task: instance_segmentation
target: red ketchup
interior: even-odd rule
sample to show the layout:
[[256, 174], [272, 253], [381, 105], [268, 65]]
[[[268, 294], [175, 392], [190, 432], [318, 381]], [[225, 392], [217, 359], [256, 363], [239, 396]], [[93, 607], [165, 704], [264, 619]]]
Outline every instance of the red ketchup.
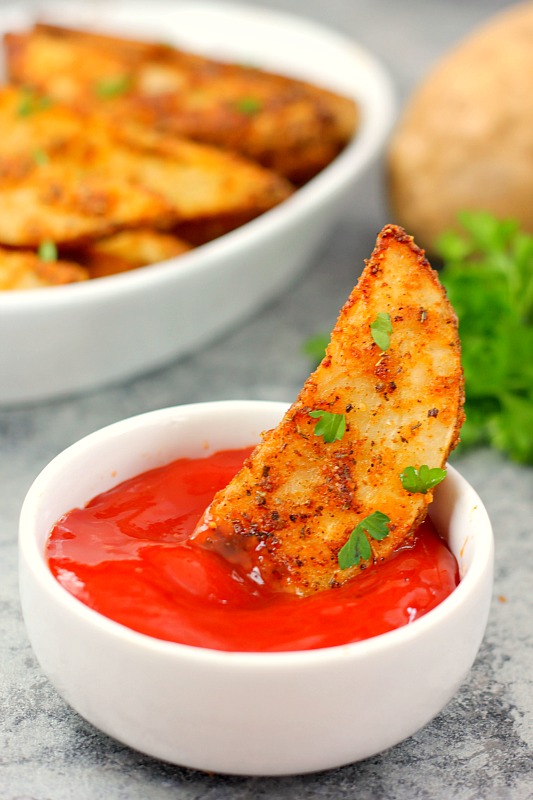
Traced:
[[245, 575], [218, 554], [197, 546], [189, 536], [216, 491], [228, 483], [252, 448], [223, 452], [199, 459], [182, 459], [142, 474], [94, 498], [85, 508], [69, 511], [53, 528], [46, 547], [50, 568], [61, 585], [82, 602], [111, 619], [137, 631], [159, 639], [228, 651], [293, 651], [328, 647], [366, 639], [410, 623], [438, 605], [457, 586], [459, 579], [456, 560], [428, 520], [419, 529], [413, 541], [381, 564], [370, 568], [339, 588], [326, 590], [305, 598], [268, 589], [257, 574]]

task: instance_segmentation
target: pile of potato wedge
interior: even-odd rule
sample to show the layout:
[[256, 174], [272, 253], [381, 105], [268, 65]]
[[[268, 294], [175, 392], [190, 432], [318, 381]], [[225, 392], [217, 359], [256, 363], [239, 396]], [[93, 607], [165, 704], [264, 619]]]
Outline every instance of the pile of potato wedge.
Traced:
[[354, 101], [319, 87], [250, 67], [219, 62], [168, 46], [36, 23], [30, 30], [4, 34], [7, 83], [0, 87], [0, 197], [3, 211], [0, 221], [0, 290], [21, 289], [77, 282], [123, 272], [177, 256], [234, 229], [279, 204], [331, 162], [357, 131], [358, 109]]

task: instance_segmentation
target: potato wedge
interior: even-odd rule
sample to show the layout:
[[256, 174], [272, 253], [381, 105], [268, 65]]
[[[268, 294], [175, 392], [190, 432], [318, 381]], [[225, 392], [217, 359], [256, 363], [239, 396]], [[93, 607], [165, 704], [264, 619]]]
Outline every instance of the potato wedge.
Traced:
[[10, 180], [15, 180], [34, 170], [39, 163], [45, 162], [57, 152], [64, 152], [76, 143], [84, 140], [84, 119], [70, 109], [51, 104], [48, 98], [36, 94], [31, 90], [4, 84], [0, 89], [0, 125], [2, 132], [0, 140], [0, 187]]
[[82, 116], [74, 110], [48, 103], [45, 97], [25, 89], [5, 87], [0, 90], [0, 120], [6, 133], [0, 142], [0, 199], [4, 211], [0, 223], [0, 242], [11, 246], [34, 247], [47, 238], [59, 245], [76, 245], [131, 227], [169, 228], [178, 224], [189, 224], [196, 243], [202, 243], [265, 212], [289, 196], [293, 188], [283, 178], [247, 160], [212, 147], [143, 130], [134, 125], [115, 128], [95, 116]]
[[2, 208], [0, 219], [0, 243], [20, 247], [36, 247], [44, 240], [52, 240], [58, 245], [76, 243], [107, 234], [118, 229], [142, 225], [157, 225], [174, 220], [175, 214], [168, 202], [158, 193], [132, 178], [109, 170], [109, 160], [114, 144], [107, 125], [93, 118], [82, 118], [71, 110], [48, 103], [47, 99], [28, 90], [6, 86], [0, 89], [0, 118], [3, 134], [0, 140], [0, 200]]
[[[420, 250], [401, 228], [390, 225], [383, 229], [358, 283], [340, 313], [326, 355], [276, 429], [263, 434], [263, 440], [228, 486], [216, 495], [196, 533], [199, 542], [258, 569], [263, 579], [283, 590], [306, 594], [343, 583], [368, 565], [366, 561], [346, 569], [339, 569], [338, 552], [359, 522], [377, 510], [390, 517], [389, 535], [381, 541], [371, 541], [373, 562], [387, 558], [416, 528], [425, 517], [432, 494], [408, 493], [402, 486], [400, 475], [407, 466], [443, 467], [458, 438], [463, 418], [464, 390], [456, 316], [436, 275]], [[314, 432], [317, 420], [309, 415], [315, 409], [344, 415], [346, 429], [342, 439], [328, 442]], [[370, 326], [379, 314], [389, 314], [392, 324], [389, 349], [383, 350], [373, 341]]]
[[179, 138], [145, 131], [133, 125], [113, 129], [114, 144], [106, 154], [106, 168], [109, 174], [145, 187], [161, 196], [172, 210], [176, 225], [188, 225], [198, 233], [190, 241], [199, 244], [215, 237], [210, 231], [220, 225], [220, 234], [245, 223], [276, 206], [292, 194], [292, 186], [282, 177], [240, 156], [209, 146]]
[[95, 242], [79, 254], [80, 261], [87, 268], [91, 278], [103, 277], [138, 268], [178, 256], [192, 249], [190, 244], [171, 234], [149, 229], [137, 229], [118, 232]]
[[5, 36], [8, 75], [11, 81], [36, 88], [63, 102], [70, 103], [83, 110], [97, 110], [116, 120], [133, 119], [149, 127], [240, 153], [300, 184], [308, 180], [327, 165], [353, 136], [358, 124], [358, 108], [353, 100], [308, 83], [244, 66], [220, 62], [170, 47], [52, 26], [38, 25], [26, 33], [10, 33]]
[[117, 181], [116, 176], [106, 175], [103, 166], [94, 155], [81, 163], [78, 159], [66, 159], [44, 165], [38, 170], [34, 170], [23, 180], [0, 187], [0, 199], [2, 210], [0, 217], [0, 243], [14, 246], [35, 247], [45, 240], [50, 240], [59, 245], [83, 242], [112, 232], [121, 228], [142, 224], [159, 223], [171, 214], [169, 207], [162, 197], [146, 188], [127, 180]]
[[0, 291], [9, 290], [22, 290], [56, 286], [87, 280], [89, 276], [88, 272], [83, 267], [76, 263], [64, 260], [52, 261], [42, 261], [37, 254], [30, 251], [9, 250], [0, 246]]

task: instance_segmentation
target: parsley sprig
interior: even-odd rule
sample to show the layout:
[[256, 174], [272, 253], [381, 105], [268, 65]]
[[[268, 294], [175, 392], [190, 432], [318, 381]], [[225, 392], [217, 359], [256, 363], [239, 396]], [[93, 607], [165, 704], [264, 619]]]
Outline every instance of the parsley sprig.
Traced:
[[313, 433], [317, 436], [322, 436], [325, 443], [332, 443], [337, 440], [341, 440], [346, 430], [346, 424], [345, 415], [341, 413], [333, 413], [320, 409], [312, 411], [308, 415], [317, 420]]
[[466, 390], [465, 410], [467, 419], [461, 431], [462, 446], [487, 444], [500, 450], [516, 462], [533, 463], [533, 237], [521, 231], [516, 221], [510, 219], [500, 220], [485, 212], [464, 212], [459, 215], [461, 232], [448, 231], [439, 238], [438, 249], [444, 261], [441, 278], [458, 316]]
[[403, 487], [407, 492], [425, 494], [443, 481], [446, 476], [446, 470], [437, 467], [431, 468], [427, 465], [421, 465], [418, 469], [412, 466], [407, 466], [400, 475], [400, 479]]
[[315, 364], [319, 364], [325, 356], [325, 352], [331, 336], [324, 333], [318, 333], [311, 336], [306, 340], [304, 342], [302, 346], [302, 352], [311, 358]]
[[375, 540], [380, 541], [386, 538], [389, 534], [390, 517], [380, 511], [376, 511], [361, 520], [351, 533], [346, 543], [340, 550], [338, 554], [338, 561], [339, 567], [343, 570], [367, 560], [371, 557], [372, 553], [369, 537]]
[[39, 94], [30, 87], [25, 87], [21, 90], [17, 110], [17, 116], [24, 118], [49, 108], [53, 104], [50, 98]]
[[390, 338], [393, 329], [390, 314], [383, 312], [379, 312], [375, 320], [370, 325], [372, 337], [374, 341], [382, 351], [386, 351], [390, 345]]

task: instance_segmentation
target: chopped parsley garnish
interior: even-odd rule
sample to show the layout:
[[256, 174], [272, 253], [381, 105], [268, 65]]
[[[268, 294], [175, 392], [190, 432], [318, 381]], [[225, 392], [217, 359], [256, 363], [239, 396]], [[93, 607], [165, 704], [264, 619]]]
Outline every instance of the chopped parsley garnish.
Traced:
[[345, 432], [346, 424], [345, 415], [319, 409], [308, 413], [311, 417], [318, 420], [314, 429], [315, 436], [322, 436], [325, 443], [331, 443], [337, 440], [341, 440]]
[[250, 96], [239, 98], [234, 103], [234, 108], [241, 113], [250, 116], [252, 116], [259, 112], [262, 108], [262, 102], [257, 98]]
[[487, 444], [498, 449], [517, 462], [533, 463], [533, 236], [522, 231], [515, 219], [500, 220], [485, 212], [464, 212], [458, 216], [462, 228], [460, 232], [448, 231], [439, 238], [438, 250], [444, 261], [440, 277], [458, 316], [466, 394], [466, 421], [461, 430], [461, 447]]
[[330, 336], [325, 334], [318, 333], [305, 341], [302, 346], [302, 352], [310, 357], [317, 365], [324, 357], [326, 348], [330, 340]]
[[40, 166], [46, 165], [49, 161], [48, 154], [44, 150], [40, 149], [36, 149], [32, 154], [33, 161]]
[[390, 314], [382, 312], [380, 312], [375, 320], [370, 325], [372, 337], [374, 341], [382, 351], [386, 351], [390, 345], [390, 336], [392, 332], [392, 326]]
[[425, 494], [439, 484], [446, 476], [446, 470], [437, 467], [431, 468], [427, 465], [421, 465], [419, 469], [412, 466], [406, 467], [400, 475], [400, 478], [403, 488], [410, 493], [420, 493]]
[[54, 242], [50, 240], [45, 240], [39, 245], [38, 252], [38, 256], [41, 261], [46, 262], [53, 262], [57, 260], [58, 255], [56, 246]]
[[126, 75], [121, 75], [102, 79], [95, 84], [95, 92], [99, 97], [107, 99], [113, 98], [125, 94], [131, 89], [132, 81], [130, 76]]
[[52, 103], [51, 98], [37, 94], [32, 88], [24, 88], [21, 92], [16, 114], [20, 117], [26, 117], [37, 112], [44, 110], [50, 107]]
[[347, 541], [340, 550], [338, 554], [338, 561], [339, 567], [343, 570], [356, 565], [371, 558], [372, 552], [369, 537], [375, 540], [380, 541], [386, 538], [389, 534], [389, 530], [388, 526], [391, 520], [387, 515], [379, 511], [376, 511], [371, 514], [359, 522], [350, 535]]

